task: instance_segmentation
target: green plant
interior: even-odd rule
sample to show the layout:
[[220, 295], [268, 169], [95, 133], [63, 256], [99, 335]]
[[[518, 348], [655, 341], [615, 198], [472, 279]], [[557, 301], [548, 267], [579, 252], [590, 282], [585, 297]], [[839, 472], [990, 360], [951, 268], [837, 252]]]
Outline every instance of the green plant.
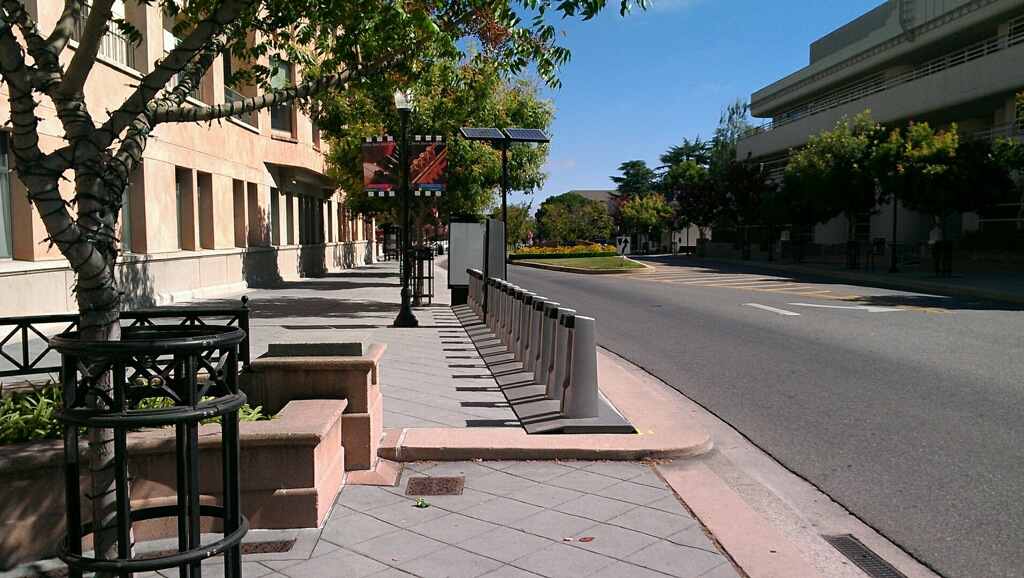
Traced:
[[[23, 392], [15, 392], [0, 398], [0, 444], [5, 445], [28, 441], [50, 439], [60, 439], [64, 432], [64, 425], [53, 417], [53, 412], [63, 404], [63, 390], [51, 379], [42, 385]], [[273, 418], [262, 413], [262, 406], [252, 407], [246, 403], [239, 410], [239, 421], [244, 422], [268, 420]], [[173, 400], [164, 397], [142, 399], [136, 409], [155, 409], [174, 406]], [[201, 423], [220, 423], [220, 416], [201, 421]]]
[[10, 444], [24, 441], [61, 438], [64, 430], [63, 425], [52, 417], [53, 411], [63, 403], [62, 391], [50, 380], [38, 388], [24, 392], [14, 392], [0, 399], [0, 444]]

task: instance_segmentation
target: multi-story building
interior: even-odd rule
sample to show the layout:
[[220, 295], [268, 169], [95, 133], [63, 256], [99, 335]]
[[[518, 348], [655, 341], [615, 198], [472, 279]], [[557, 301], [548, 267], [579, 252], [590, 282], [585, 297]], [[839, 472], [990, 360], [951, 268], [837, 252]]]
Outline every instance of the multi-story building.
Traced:
[[[119, 221], [124, 250], [117, 273], [129, 305], [142, 306], [236, 291], [252, 286], [354, 266], [374, 259], [374, 224], [344, 210], [343, 194], [325, 174], [324, 148], [316, 125], [296, 107], [285, 105], [208, 124], [161, 124], [155, 130], [139, 167], [131, 175]], [[62, 255], [42, 241], [48, 236], [14, 171], [9, 134], [0, 130], [0, 296], [0, 316], [78, 310], [72, 293], [73, 275]], [[86, 87], [89, 109], [94, 112], [116, 109], [131, 89], [175, 43], [173, 24], [155, 5], [117, 0], [114, 12], [128, 19], [143, 35], [141, 43], [132, 44], [112, 30], [104, 39], [99, 60]], [[215, 104], [255, 95], [256, 87], [243, 89], [241, 94], [224, 83], [236, 63], [223, 55], [189, 99], [190, 105]], [[58, 18], [64, 3], [53, 0], [29, 0], [28, 9], [44, 29]], [[41, 147], [51, 151], [62, 142], [53, 109], [46, 109], [41, 127]], [[9, 106], [6, 86], [0, 84], [0, 126], [8, 126]], [[282, 62], [276, 82], [294, 81], [295, 69]]]
[[[983, 138], [1012, 137], [1021, 139], [1022, 133], [1015, 107], [1015, 95], [1024, 89], [1024, 0], [890, 0], [810, 45], [810, 63], [806, 67], [752, 94], [751, 115], [771, 120], [744, 135], [737, 145], [738, 158], [746, 158], [749, 154], [781, 170], [790, 150], [805, 145], [809, 136], [833, 129], [844, 116], [851, 118], [868, 109], [873, 120], [890, 128], [904, 127], [909, 121], [926, 122], [939, 129], [957, 123], [959, 131]], [[900, 212], [899, 243], [926, 239], [933, 225], [931, 217]], [[860, 239], [888, 237], [893, 209], [890, 203], [858, 232]], [[838, 219], [815, 230], [815, 241], [824, 243], [846, 241], [846, 219]], [[985, 226], [987, 220], [972, 214], [946, 224], [948, 236]], [[1020, 203], [995, 209], [987, 218], [992, 222], [1011, 220], [1024, 227]]]

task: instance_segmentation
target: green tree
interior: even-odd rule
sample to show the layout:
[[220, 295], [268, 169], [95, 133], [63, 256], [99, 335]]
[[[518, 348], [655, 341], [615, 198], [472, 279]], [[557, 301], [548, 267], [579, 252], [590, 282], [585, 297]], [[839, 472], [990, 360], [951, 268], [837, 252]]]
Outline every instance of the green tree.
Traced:
[[749, 119], [749, 104], [738, 98], [724, 108], [721, 114], [719, 122], [709, 147], [707, 165], [712, 177], [719, 180], [724, 178], [725, 173], [731, 169], [737, 155], [736, 144], [743, 133], [753, 127]]
[[749, 227], [766, 224], [771, 227], [775, 224], [765, 220], [762, 212], [765, 197], [775, 186], [762, 164], [749, 158], [745, 161], [732, 161], [723, 171], [719, 184], [719, 194], [724, 203], [720, 220], [734, 226], [743, 228], [744, 240], [748, 239]]
[[[410, 82], [433, 60], [458, 57], [460, 43], [471, 37], [480, 42], [483, 55], [495, 56], [504, 72], [514, 74], [532, 67], [549, 86], [557, 86], [556, 70], [570, 57], [566, 48], [558, 46], [551, 16], [593, 18], [605, 6], [605, 2], [531, 0], [515, 3], [504, 0], [483, 0], [471, 3], [441, 0], [433, 3], [408, 4], [375, 0], [157, 0], [168, 19], [174, 19], [181, 41], [135, 83], [128, 98], [100, 112], [87, 108], [87, 92], [104, 86], [89, 79], [106, 72], [94, 65], [106, 32], [113, 27], [136, 42], [143, 35], [129, 20], [113, 15], [113, 0], [94, 0], [76, 43], [72, 43], [86, 0], [68, 0], [54, 25], [43, 28], [21, 0], [5, 0], [0, 6], [0, 78], [8, 90], [12, 154], [16, 170], [42, 220], [50, 240], [68, 260], [74, 272], [81, 333], [85, 339], [119, 340], [121, 292], [115, 283], [114, 267], [121, 245], [114, 233], [128, 176], [140, 163], [149, 138], [159, 138], [162, 124], [215, 121], [296, 100], [307, 102], [314, 95], [358, 84]], [[93, 492], [100, 506], [95, 519], [98, 558], [116, 555], [116, 543], [110, 522], [114, 514], [111, 438], [109, 430], [90, 431], [90, 468], [95, 474]], [[224, 51], [253, 66], [234, 72], [227, 82], [261, 85], [265, 93], [231, 103], [200, 105], [185, 101]], [[274, 68], [265, 64], [275, 58], [301, 65], [305, 77], [295, 86], [271, 86]], [[53, 150], [44, 150], [42, 133], [57, 131], [64, 142]], [[62, 179], [75, 183], [68, 199], [59, 186]], [[56, 122], [42, 128], [46, 110], [55, 111]], [[621, 0], [620, 13], [628, 12], [632, 0]]]
[[569, 243], [579, 240], [592, 240], [610, 237], [612, 227], [612, 219], [608, 214], [606, 205], [602, 202], [588, 199], [576, 193], [565, 193], [543, 201], [536, 214], [537, 235], [543, 240], [552, 240], [562, 243]]
[[667, 194], [674, 195], [683, 190], [687, 187], [710, 179], [710, 175], [706, 166], [701, 164], [695, 159], [686, 159], [671, 165], [663, 175], [661, 181], [662, 188]]
[[1004, 147], [998, 149], [987, 141], [961, 137], [955, 124], [945, 131], [936, 131], [927, 123], [911, 123], [903, 131], [893, 130], [885, 141], [878, 146], [872, 158], [872, 166], [882, 186], [894, 193], [901, 204], [911, 210], [936, 217], [941, 221], [953, 213], [979, 212], [1008, 193], [1012, 186]]
[[701, 140], [699, 136], [693, 141], [683, 138], [683, 144], [671, 147], [663, 154], [659, 158], [662, 164], [661, 170], [669, 170], [674, 166], [686, 162], [691, 162], [698, 166], [707, 168], [711, 161], [711, 155], [712, 143]]
[[679, 205], [678, 214], [681, 222], [691, 224], [698, 227], [699, 238], [704, 239], [708, 230], [718, 219], [723, 207], [717, 184], [708, 175], [700, 179], [685, 183], [674, 198]]
[[[459, 64], [449, 59], [432, 63], [413, 89], [414, 111], [409, 120], [409, 134], [456, 135], [461, 126], [526, 126], [548, 131], [553, 117], [551, 102], [539, 99], [539, 87], [522, 79], [506, 79], [493, 59], [479, 59]], [[364, 193], [361, 154], [362, 137], [399, 133], [399, 122], [391, 93], [376, 86], [354, 88], [336, 97], [325, 99], [319, 125], [332, 144], [328, 158], [331, 176], [347, 191], [346, 208], [397, 224], [399, 205], [393, 198], [369, 197]], [[442, 197], [414, 197], [409, 205], [414, 233], [451, 213], [483, 213], [495, 205], [501, 179], [501, 151], [485, 142], [451, 138], [447, 142], [447, 191]], [[548, 145], [532, 146], [517, 142], [508, 149], [508, 189], [531, 192], [542, 184], [545, 176], [541, 169], [548, 151]], [[422, 241], [417, 234], [413, 239], [414, 244]]]
[[647, 166], [646, 162], [641, 160], [631, 160], [621, 164], [619, 168], [621, 176], [610, 176], [611, 180], [615, 183], [619, 196], [644, 196], [654, 193], [657, 189], [658, 178], [656, 172]]
[[811, 137], [802, 150], [791, 152], [786, 172], [787, 189], [790, 193], [816, 198], [805, 198], [792, 203], [812, 212], [815, 218], [829, 219], [843, 213], [849, 221], [849, 240], [854, 240], [857, 220], [859, 216], [877, 212], [877, 200], [875, 194], [876, 178], [868, 165], [875, 145], [884, 133], [884, 128], [872, 121], [868, 111], [856, 116], [851, 122], [847, 117], [838, 122], [835, 129]]
[[[530, 214], [531, 204], [525, 201], [517, 204], [508, 204], [507, 211], [506, 233], [509, 244], [519, 246], [525, 245], [532, 236], [534, 231], [535, 223], [533, 218]], [[490, 216], [494, 219], [500, 219], [500, 209]]]
[[635, 234], [651, 236], [671, 226], [674, 216], [674, 211], [666, 202], [664, 196], [659, 194], [631, 198], [620, 206], [621, 227], [625, 230]]

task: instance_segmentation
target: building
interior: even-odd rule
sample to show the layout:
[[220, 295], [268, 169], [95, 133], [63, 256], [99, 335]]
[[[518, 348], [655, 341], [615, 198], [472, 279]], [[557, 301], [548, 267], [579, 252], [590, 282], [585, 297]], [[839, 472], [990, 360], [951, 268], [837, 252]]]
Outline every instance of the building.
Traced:
[[[833, 129], [838, 121], [870, 109], [872, 120], [891, 128], [903, 127], [910, 121], [926, 122], [939, 129], [956, 123], [960, 131], [984, 138], [1021, 137], [1023, 133], [1015, 110], [1015, 95], [1024, 89], [1024, 0], [890, 0], [810, 45], [810, 65], [752, 94], [751, 115], [770, 120], [743, 136], [737, 146], [738, 159], [749, 155], [772, 165], [781, 173], [789, 150], [804, 146], [809, 136]], [[900, 211], [899, 243], [911, 243], [927, 238], [933, 218]], [[862, 240], [890, 236], [893, 206], [887, 205], [857, 233]], [[817, 227], [814, 240], [819, 243], [837, 243], [847, 240], [845, 218]], [[986, 220], [972, 213], [946, 225], [948, 237], [985, 226]], [[995, 210], [989, 219], [1016, 220], [1018, 227], [1024, 226], [1022, 207], [1018, 204]]]
[[[317, 275], [374, 260], [374, 225], [342, 207], [344, 196], [325, 175], [325, 148], [315, 124], [296, 107], [286, 105], [210, 124], [161, 124], [154, 130], [139, 168], [132, 173], [119, 220], [124, 249], [117, 274], [129, 306], [149, 306], [196, 297], [227, 293], [284, 279]], [[14, 173], [9, 134], [0, 130], [0, 295], [0, 316], [78, 311], [72, 292], [73, 274], [61, 254], [47, 246], [44, 226], [27, 200], [26, 191]], [[164, 17], [156, 5], [115, 0], [114, 12], [128, 19], [144, 36], [141, 42], [133, 45], [114, 31], [108, 33], [86, 89], [90, 111], [114, 110], [137, 82], [177, 42], [171, 31], [175, 22]], [[189, 100], [192, 105], [217, 104], [257, 94], [255, 86], [238, 93], [224, 83], [236, 63], [222, 55]], [[45, 31], [55, 22], [65, 4], [54, 0], [28, 0], [27, 9]], [[51, 151], [59, 144], [60, 125], [52, 118], [43, 118], [41, 147]], [[9, 104], [6, 85], [0, 85], [0, 126], [8, 128]], [[296, 70], [282, 62], [276, 82], [296, 79]]]

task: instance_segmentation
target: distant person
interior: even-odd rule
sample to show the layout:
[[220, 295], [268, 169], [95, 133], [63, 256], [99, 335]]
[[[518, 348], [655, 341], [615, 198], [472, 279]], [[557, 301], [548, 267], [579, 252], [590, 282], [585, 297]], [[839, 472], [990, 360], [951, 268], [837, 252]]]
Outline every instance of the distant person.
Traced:
[[931, 230], [929, 238], [929, 244], [933, 245], [943, 241], [943, 231], [940, 222], [936, 219], [934, 228]]

